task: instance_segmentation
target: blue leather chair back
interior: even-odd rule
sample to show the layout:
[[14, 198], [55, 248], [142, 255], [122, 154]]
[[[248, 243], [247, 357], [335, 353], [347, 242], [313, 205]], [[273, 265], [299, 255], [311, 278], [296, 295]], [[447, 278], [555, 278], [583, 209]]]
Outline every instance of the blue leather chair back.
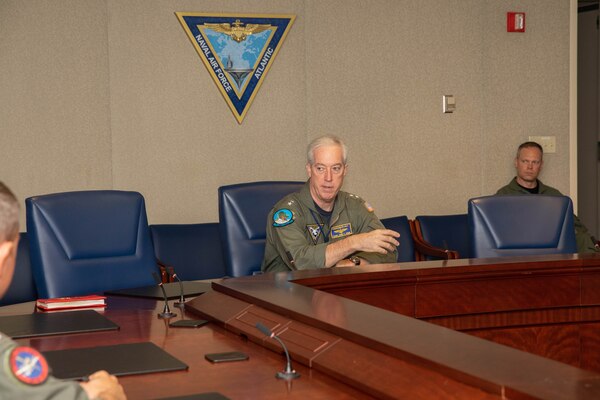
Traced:
[[18, 303], [32, 301], [37, 299], [37, 292], [34, 281], [30, 262], [29, 249], [29, 241], [27, 233], [20, 233], [20, 238], [17, 253], [15, 269], [12, 281], [6, 293], [0, 300], [0, 306], [8, 305]]
[[468, 213], [472, 255], [477, 258], [566, 253], [573, 253], [577, 252], [573, 220], [573, 212], [571, 200], [566, 196], [522, 195], [515, 196], [490, 196], [477, 198], [469, 200]]
[[166, 265], [172, 266], [181, 280], [198, 280], [225, 277], [225, 267], [219, 233], [219, 223], [204, 223], [202, 224], [162, 225], [151, 225], [150, 229], [156, 258]]
[[419, 225], [423, 240], [435, 247], [447, 250], [457, 251], [460, 258], [470, 258], [468, 219], [467, 214], [459, 214], [455, 215], [419, 216], [415, 218]]
[[227, 275], [234, 277], [249, 275], [260, 270], [265, 248], [267, 217], [273, 206], [286, 195], [300, 190], [305, 182], [277, 181], [245, 183], [223, 186], [218, 189], [220, 230]]
[[410, 262], [415, 261], [415, 250], [409, 223], [407, 216], [399, 216], [397, 217], [393, 217], [381, 219], [381, 221], [386, 228], [397, 232], [401, 235], [399, 240], [400, 244], [398, 248], [398, 253], [397, 262]]
[[30, 237], [30, 252], [33, 272], [40, 297], [58, 297], [80, 295], [155, 284], [151, 273], [157, 271], [145, 209], [144, 197], [136, 192], [106, 190], [59, 193], [33, 197], [26, 199], [27, 226]]

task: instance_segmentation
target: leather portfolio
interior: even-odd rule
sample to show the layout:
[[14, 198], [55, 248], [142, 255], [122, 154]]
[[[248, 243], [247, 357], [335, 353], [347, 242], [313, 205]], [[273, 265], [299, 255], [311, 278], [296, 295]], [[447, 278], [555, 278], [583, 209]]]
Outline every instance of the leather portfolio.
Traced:
[[91, 374], [99, 370], [105, 370], [114, 375], [119, 376], [181, 370], [187, 370], [188, 366], [159, 347], [151, 342], [123, 344], [49, 351], [42, 352], [52, 370], [53, 375], [60, 379], [71, 379], [84, 380]]
[[14, 339], [20, 338], [51, 335], [58, 335], [72, 333], [77, 333], [110, 330], [118, 330], [119, 326], [114, 323], [104, 316], [93, 310], [79, 310], [75, 311], [39, 312], [30, 314], [5, 316], [0, 316], [0, 332]]

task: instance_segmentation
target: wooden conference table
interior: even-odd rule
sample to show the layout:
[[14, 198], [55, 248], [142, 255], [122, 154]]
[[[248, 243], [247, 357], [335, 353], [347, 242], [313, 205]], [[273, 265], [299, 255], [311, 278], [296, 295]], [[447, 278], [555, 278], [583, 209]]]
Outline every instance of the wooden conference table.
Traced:
[[[44, 351], [151, 341], [189, 366], [189, 370], [128, 376], [124, 376], [119, 379], [129, 399], [155, 399], [216, 392], [231, 399], [305, 399], [309, 398], [324, 399], [368, 399], [372, 398], [324, 374], [299, 365], [294, 366], [303, 376], [289, 385], [275, 378], [276, 372], [282, 370], [285, 364], [281, 355], [250, 342], [211, 323], [198, 328], [172, 328], [156, 315], [162, 310], [164, 302], [150, 299], [110, 296], [107, 301], [107, 308], [102, 314], [121, 327], [118, 331], [73, 334], [25, 339], [17, 339], [19, 343]], [[222, 364], [212, 364], [204, 359], [204, 354], [228, 351], [243, 351], [249, 355], [249, 360]], [[30, 313], [33, 309], [34, 302], [0, 307], [0, 316]], [[170, 301], [171, 309], [179, 315], [171, 320], [182, 319], [181, 309], [173, 307]], [[196, 315], [184, 311], [184, 319], [199, 319]]]
[[[501, 398], [600, 399], [600, 256], [570, 255], [518, 258], [457, 260], [383, 265], [355, 268], [303, 271], [213, 281], [213, 290], [187, 302], [183, 318], [207, 318], [213, 322], [200, 328], [171, 328], [156, 315], [162, 308], [162, 301], [110, 296], [104, 315], [122, 327], [119, 331], [52, 336], [18, 340], [42, 351], [91, 346], [151, 341], [190, 366], [188, 371], [128, 376], [120, 379], [130, 399], [161, 398], [216, 391], [232, 399], [322, 398], [326, 399], [399, 398], [424, 399], [440, 398], [497, 399]], [[266, 337], [255, 328], [256, 321], [263, 323], [286, 342], [294, 360], [294, 368], [303, 376], [291, 382], [277, 380], [274, 374], [285, 366], [278, 342]], [[211, 365], [203, 354], [235, 350], [249, 353], [249, 361]], [[31, 313], [32, 302], [0, 308], [0, 315]]]

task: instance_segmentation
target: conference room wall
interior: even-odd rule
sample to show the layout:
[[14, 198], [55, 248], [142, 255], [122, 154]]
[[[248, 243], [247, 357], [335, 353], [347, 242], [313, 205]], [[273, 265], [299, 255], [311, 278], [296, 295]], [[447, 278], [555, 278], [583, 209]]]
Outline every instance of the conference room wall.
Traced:
[[[465, 213], [467, 198], [492, 193], [514, 175], [512, 160], [516, 146], [530, 135], [555, 135], [559, 152], [547, 156], [543, 180], [569, 193], [569, 0], [529, 0], [519, 1], [471, 0], [453, 1], [387, 0], [221, 1], [1, 0], [0, 5], [0, 147], [5, 150], [0, 162], [1, 178], [21, 197], [70, 190], [115, 188], [140, 191], [146, 198], [150, 223], [192, 223], [217, 221], [217, 186], [255, 180], [304, 179], [305, 146], [313, 137], [328, 132], [345, 137], [352, 151], [346, 189], [363, 195], [376, 209], [379, 216]], [[237, 123], [173, 13], [178, 11], [295, 14], [296, 20], [242, 125]], [[526, 34], [506, 33], [506, 11], [526, 11]], [[454, 114], [441, 113], [441, 95], [455, 94], [458, 108]]]

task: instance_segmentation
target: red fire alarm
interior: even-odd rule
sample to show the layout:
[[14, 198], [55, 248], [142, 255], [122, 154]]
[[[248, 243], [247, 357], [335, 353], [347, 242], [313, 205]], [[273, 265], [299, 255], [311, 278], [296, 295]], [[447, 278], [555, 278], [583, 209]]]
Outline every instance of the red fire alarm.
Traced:
[[507, 12], [507, 32], [525, 32], [525, 12]]

